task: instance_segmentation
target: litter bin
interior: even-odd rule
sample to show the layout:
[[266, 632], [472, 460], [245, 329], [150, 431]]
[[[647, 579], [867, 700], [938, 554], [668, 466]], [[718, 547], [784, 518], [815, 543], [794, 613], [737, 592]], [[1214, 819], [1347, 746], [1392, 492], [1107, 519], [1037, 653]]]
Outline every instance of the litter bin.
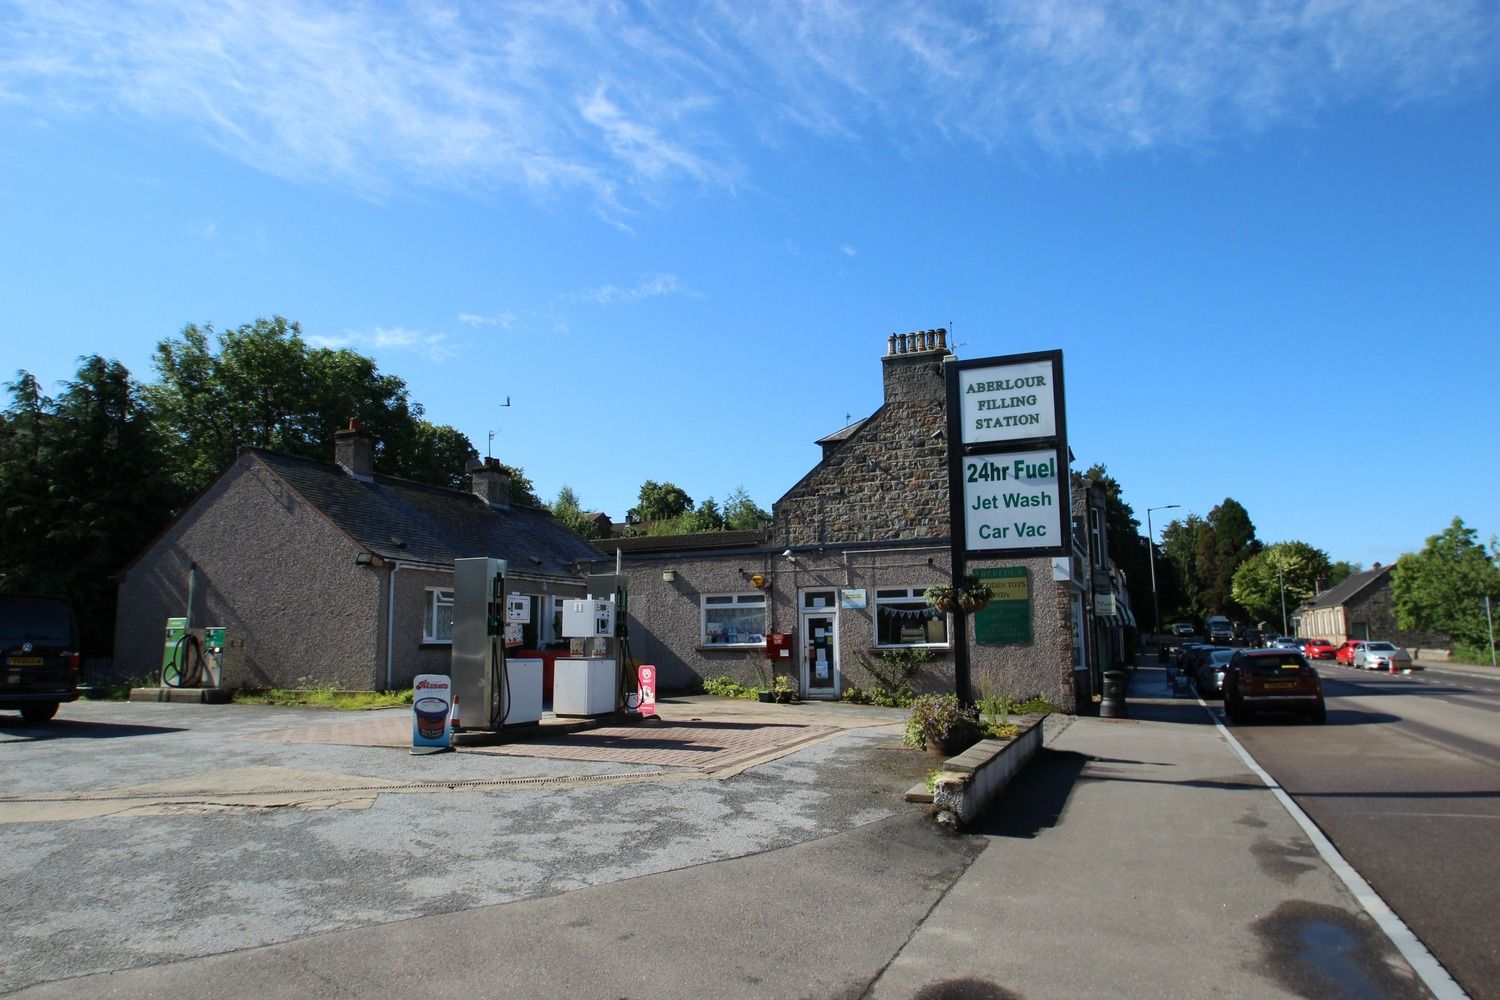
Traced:
[[1104, 671], [1103, 692], [1100, 715], [1105, 718], [1127, 718], [1127, 707], [1125, 694], [1127, 675], [1124, 671]]

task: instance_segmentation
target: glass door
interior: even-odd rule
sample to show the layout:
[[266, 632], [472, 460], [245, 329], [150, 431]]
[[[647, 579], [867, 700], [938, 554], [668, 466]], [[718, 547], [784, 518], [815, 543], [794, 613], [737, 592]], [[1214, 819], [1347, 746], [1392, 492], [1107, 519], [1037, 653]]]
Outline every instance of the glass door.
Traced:
[[801, 689], [803, 698], [836, 699], [839, 695], [838, 641], [837, 636], [837, 592], [833, 590], [804, 591], [801, 606], [799, 634], [801, 638]]

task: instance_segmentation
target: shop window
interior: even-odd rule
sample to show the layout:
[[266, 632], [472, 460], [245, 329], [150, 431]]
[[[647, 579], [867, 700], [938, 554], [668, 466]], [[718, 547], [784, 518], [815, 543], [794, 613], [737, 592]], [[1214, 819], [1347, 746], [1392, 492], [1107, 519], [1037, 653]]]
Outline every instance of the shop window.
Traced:
[[947, 616], [931, 607], [923, 596], [924, 587], [907, 588], [876, 589], [875, 597], [876, 646], [883, 647], [948, 645]]
[[703, 645], [763, 645], [766, 622], [766, 602], [764, 593], [707, 595], [702, 598], [702, 620], [701, 641]]
[[438, 642], [451, 643], [453, 634], [453, 591], [449, 589], [428, 588], [426, 592], [426, 606], [424, 618], [423, 641], [430, 643]]

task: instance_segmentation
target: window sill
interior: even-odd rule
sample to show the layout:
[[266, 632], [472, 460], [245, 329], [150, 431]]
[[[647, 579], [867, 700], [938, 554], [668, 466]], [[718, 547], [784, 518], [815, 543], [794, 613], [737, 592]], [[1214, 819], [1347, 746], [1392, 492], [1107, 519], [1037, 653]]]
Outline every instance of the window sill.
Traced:
[[452, 640], [437, 640], [424, 638], [419, 644], [419, 649], [428, 649], [451, 648], [452, 644]]
[[909, 644], [907, 645], [890, 645], [870, 647], [870, 651], [877, 654], [893, 651], [924, 650], [936, 654], [952, 653], [952, 646], [948, 644]]
[[700, 644], [695, 647], [699, 652], [744, 652], [748, 651], [764, 653], [766, 647], [764, 643], [758, 644], [736, 644], [718, 643], [716, 644]]

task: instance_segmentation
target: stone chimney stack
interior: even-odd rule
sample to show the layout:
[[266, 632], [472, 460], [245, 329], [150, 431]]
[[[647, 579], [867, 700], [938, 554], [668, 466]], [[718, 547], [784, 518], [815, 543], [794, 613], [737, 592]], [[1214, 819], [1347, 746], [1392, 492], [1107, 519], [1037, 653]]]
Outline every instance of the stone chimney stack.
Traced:
[[351, 419], [347, 428], [335, 432], [335, 462], [354, 478], [369, 482], [374, 476], [374, 456], [375, 442], [373, 437], [363, 429], [359, 421], [355, 419]]
[[887, 354], [882, 358], [884, 397], [886, 403], [945, 399], [943, 362], [950, 354], [946, 341], [947, 329], [938, 329], [889, 335]]
[[469, 463], [473, 493], [491, 505], [497, 507], [508, 507], [510, 503], [510, 475], [496, 458], [487, 458], [481, 462], [476, 460]]

